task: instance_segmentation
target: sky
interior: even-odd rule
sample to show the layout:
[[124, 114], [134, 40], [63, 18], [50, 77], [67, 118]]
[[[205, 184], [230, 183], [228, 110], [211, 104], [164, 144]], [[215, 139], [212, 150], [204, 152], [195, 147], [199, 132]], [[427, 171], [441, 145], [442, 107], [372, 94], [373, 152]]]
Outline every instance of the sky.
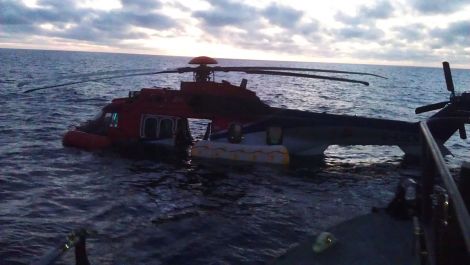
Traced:
[[20, 48], [130, 53], [187, 56], [205, 55], [217, 58], [239, 58], [269, 60], [408, 65], [440, 67], [442, 61], [447, 60], [455, 67], [470, 68], [470, 0], [296, 0], [280, 1], [258, 0], [46, 0], [0, 0], [0, 48]]

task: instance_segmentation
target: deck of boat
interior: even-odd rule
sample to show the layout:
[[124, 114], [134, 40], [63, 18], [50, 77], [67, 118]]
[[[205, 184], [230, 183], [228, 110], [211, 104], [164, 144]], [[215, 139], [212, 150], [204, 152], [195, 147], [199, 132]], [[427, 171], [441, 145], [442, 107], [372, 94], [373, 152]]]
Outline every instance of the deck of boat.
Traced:
[[379, 211], [350, 220], [333, 227], [328, 231], [336, 237], [337, 241], [332, 247], [320, 253], [316, 253], [311, 249], [316, 239], [316, 236], [310, 238], [305, 242], [298, 245], [271, 263], [278, 265], [344, 265], [362, 265], [373, 264], [388, 265], [413, 264], [417, 257], [413, 255], [413, 225], [411, 220], [398, 220], [393, 218], [383, 211]]

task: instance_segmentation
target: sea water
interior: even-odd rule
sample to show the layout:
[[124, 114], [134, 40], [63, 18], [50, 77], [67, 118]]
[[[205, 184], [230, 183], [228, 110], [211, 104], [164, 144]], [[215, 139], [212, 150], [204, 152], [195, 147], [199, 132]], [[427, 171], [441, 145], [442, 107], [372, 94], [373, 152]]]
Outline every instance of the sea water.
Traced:
[[[126, 97], [129, 90], [155, 86], [177, 89], [180, 81], [193, 79], [191, 74], [152, 75], [99, 81], [49, 89], [25, 94], [24, 90], [39, 86], [59, 84], [67, 81], [94, 77], [93, 73], [105, 71], [109, 74], [126, 74], [131, 69], [157, 71], [169, 68], [184, 67], [191, 58], [143, 55], [0, 49], [0, 264], [27, 264], [62, 241], [75, 228], [88, 227], [99, 233], [88, 240], [89, 260], [95, 264], [263, 264], [281, 254], [293, 244], [344, 220], [370, 212], [371, 206], [384, 207], [393, 195], [399, 179], [415, 172], [413, 166], [403, 164], [403, 153], [396, 147], [373, 146], [331, 147], [326, 151], [324, 161], [317, 166], [282, 168], [259, 165], [219, 165], [215, 163], [202, 164], [163, 157], [134, 157], [112, 152], [89, 152], [61, 146], [61, 138], [68, 128], [93, 117], [106, 104], [116, 97]], [[242, 78], [248, 79], [248, 89], [255, 91], [262, 100], [272, 106], [322, 112], [413, 121], [425, 120], [431, 113], [415, 115], [413, 110], [419, 106], [447, 100], [449, 96], [439, 61], [436, 68], [237, 60], [218, 59], [221, 66], [276, 66], [320, 68], [375, 73], [389, 78], [383, 79], [367, 76], [348, 76], [369, 82], [371, 86], [291, 77], [263, 76], [238, 73], [217, 73], [217, 79], [239, 84]], [[469, 160], [468, 143], [454, 135], [446, 145], [456, 156], [446, 158], [449, 164], [456, 169], [462, 160]], [[470, 77], [468, 70], [452, 70], [457, 91], [467, 90]], [[205, 124], [194, 122], [192, 128], [196, 134], [204, 132]], [[65, 256], [62, 263], [73, 264], [72, 252]]]

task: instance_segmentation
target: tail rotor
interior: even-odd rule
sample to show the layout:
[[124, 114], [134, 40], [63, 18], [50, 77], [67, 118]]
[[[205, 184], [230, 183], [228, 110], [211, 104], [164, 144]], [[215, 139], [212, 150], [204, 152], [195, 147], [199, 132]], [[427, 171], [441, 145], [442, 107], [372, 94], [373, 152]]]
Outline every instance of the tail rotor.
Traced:
[[443, 62], [443, 67], [444, 73], [447, 89], [451, 94], [450, 100], [432, 104], [427, 105], [419, 107], [415, 109], [415, 113], [418, 114], [443, 108], [448, 104], [452, 102], [455, 97], [455, 92], [450, 67], [448, 62]]
[[455, 98], [455, 93], [453, 81], [449, 64], [447, 61], [443, 62], [443, 67], [444, 73], [447, 89], [450, 93], [451, 91], [451, 100], [454, 96]]
[[[445, 101], [437, 103], [427, 105], [419, 107], [415, 109], [415, 113], [418, 114], [430, 111], [441, 109], [448, 106], [450, 104], [455, 104], [455, 111], [454, 117], [462, 117], [462, 113], [464, 114], [468, 112], [466, 108], [470, 108], [470, 93], [464, 93], [458, 96], [455, 95], [455, 90], [453, 81], [450, 67], [448, 62], [443, 62], [443, 67], [444, 75], [446, 83], [447, 90], [451, 93], [449, 101]], [[465, 128], [465, 123], [462, 123], [458, 128], [459, 134], [461, 139], [467, 139], [467, 136]]]

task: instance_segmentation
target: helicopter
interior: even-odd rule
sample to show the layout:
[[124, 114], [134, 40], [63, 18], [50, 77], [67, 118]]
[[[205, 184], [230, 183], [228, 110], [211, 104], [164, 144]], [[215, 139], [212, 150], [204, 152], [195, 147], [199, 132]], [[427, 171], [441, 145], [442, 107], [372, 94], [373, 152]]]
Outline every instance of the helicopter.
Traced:
[[[197, 67], [185, 67], [154, 72], [136, 73], [100, 78], [36, 88], [23, 91], [27, 93], [38, 90], [107, 79], [146, 75], [193, 73], [193, 81], [182, 81], [179, 90], [158, 87], [144, 88], [138, 91], [130, 91], [128, 97], [114, 99], [102, 109], [94, 119], [83, 123], [65, 133], [63, 140], [64, 146], [93, 150], [117, 146], [127, 146], [140, 145], [174, 149], [189, 148], [192, 157], [210, 158], [281, 164], [288, 164], [292, 158], [319, 156], [331, 145], [389, 145], [398, 146], [406, 155], [418, 156], [421, 151], [419, 136], [419, 123], [395, 120], [323, 113], [274, 107], [265, 103], [252, 91], [247, 88], [247, 79], [242, 79], [239, 85], [232, 84], [227, 81], [215, 82], [216, 72], [240, 72], [248, 74], [286, 76], [356, 83], [368, 86], [369, 82], [340, 77], [326, 76], [300, 72], [318, 72], [373, 76], [381, 79], [386, 77], [370, 73], [306, 68], [251, 66], [233, 67], [211, 66], [218, 64], [217, 60], [206, 56], [199, 56], [190, 60], [189, 64]], [[433, 136], [444, 151], [448, 150], [442, 145], [458, 130], [461, 138], [466, 139], [465, 123], [469, 123], [470, 112], [470, 93], [455, 94], [449, 63], [443, 62], [444, 72], [447, 88], [450, 93], [450, 100], [419, 107], [415, 110], [416, 114], [441, 109], [427, 120]], [[202, 119], [209, 120], [204, 136], [201, 140], [194, 141], [189, 128], [188, 119]]]

